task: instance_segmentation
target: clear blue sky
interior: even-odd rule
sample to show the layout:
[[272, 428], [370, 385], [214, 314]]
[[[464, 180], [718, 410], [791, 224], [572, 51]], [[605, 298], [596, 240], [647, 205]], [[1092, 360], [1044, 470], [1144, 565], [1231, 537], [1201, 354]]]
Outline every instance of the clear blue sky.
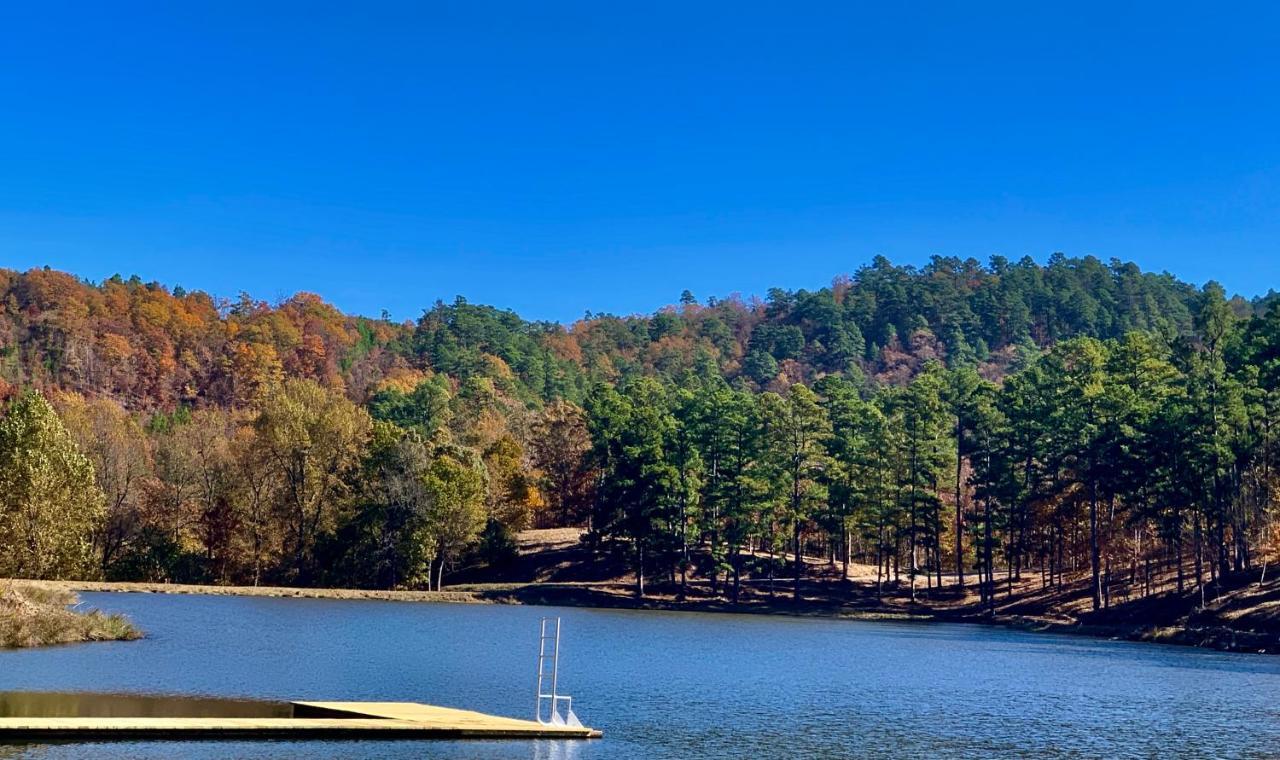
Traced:
[[923, 263], [931, 254], [1045, 256], [1054, 251], [1128, 259], [1199, 283], [1212, 277], [1249, 296], [1280, 286], [1280, 11], [1274, 3], [834, 3], [828, 6], [778, 3], [221, 3], [9, 3], [0, 12], [0, 266], [23, 269], [47, 264], [97, 281], [116, 272], [231, 296], [242, 290], [269, 300], [310, 289], [352, 312], [412, 317], [436, 299], [460, 294], [535, 318], [573, 320], [585, 311], [648, 312], [691, 289], [697, 296], [762, 293], [770, 286], [817, 287], [882, 253], [900, 263]]

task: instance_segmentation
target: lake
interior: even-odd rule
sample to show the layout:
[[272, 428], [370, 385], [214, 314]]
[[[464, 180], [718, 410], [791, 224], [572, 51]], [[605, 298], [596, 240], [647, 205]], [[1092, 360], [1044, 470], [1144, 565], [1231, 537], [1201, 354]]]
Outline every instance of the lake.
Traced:
[[130, 615], [148, 634], [146, 640], [0, 652], [0, 691], [80, 691], [266, 700], [408, 700], [532, 718], [538, 622], [546, 614], [563, 617], [561, 691], [571, 695], [582, 722], [605, 732], [605, 739], [589, 742], [240, 742], [61, 745], [0, 748], [0, 757], [73, 758], [263, 757], [268, 758], [490, 758], [903, 757], [1035, 756], [1040, 757], [1276, 757], [1280, 751], [1280, 659], [962, 625], [861, 622], [767, 616], [448, 604], [129, 594], [82, 594], [86, 605]]

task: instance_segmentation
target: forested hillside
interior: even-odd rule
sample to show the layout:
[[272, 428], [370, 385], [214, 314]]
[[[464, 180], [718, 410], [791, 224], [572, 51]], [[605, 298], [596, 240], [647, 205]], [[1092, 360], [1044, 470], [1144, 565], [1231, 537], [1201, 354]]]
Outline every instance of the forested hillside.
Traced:
[[232, 301], [119, 276], [95, 285], [56, 271], [0, 272], [0, 393], [8, 406], [0, 431], [0, 573], [27, 576], [396, 587], [437, 585], [465, 557], [499, 561], [511, 550], [511, 532], [532, 525], [588, 525], [590, 546], [623, 557], [642, 580], [708, 581], [713, 592], [736, 598], [743, 575], [782, 576], [784, 551], [873, 563], [884, 581], [939, 586], [945, 573], [980, 579], [990, 595], [999, 570], [1015, 578], [1033, 566], [1051, 581], [1090, 570], [1097, 605], [1107, 604], [1113, 585], [1153, 594], [1160, 573], [1175, 573], [1179, 588], [1249, 567], [1269, 550], [1275, 479], [1274, 426], [1280, 411], [1280, 313], [1273, 296], [1250, 302], [1121, 263], [1054, 256], [1048, 263], [935, 259], [919, 270], [879, 259], [819, 290], [771, 291], [765, 300], [683, 298], [650, 316], [589, 315], [571, 326], [529, 321], [490, 306], [438, 302], [413, 323], [348, 316], [308, 293], [271, 305], [244, 296]]
[[[823, 289], [769, 292], [767, 299], [709, 298], [702, 304], [686, 291], [680, 303], [647, 316], [590, 315], [571, 326], [526, 321], [511, 312], [458, 300], [429, 307], [416, 322], [403, 324], [345, 315], [315, 295], [303, 293], [274, 306], [243, 295], [232, 301], [117, 276], [96, 286], [55, 270], [0, 271], [0, 378], [10, 386], [56, 388], [112, 398], [133, 410], [245, 406], [264, 388], [286, 377], [305, 378], [340, 390], [360, 404], [385, 387], [410, 388], [426, 375], [445, 375], [455, 385], [477, 375], [491, 378], [521, 402], [536, 403], [558, 398], [582, 401], [592, 384], [648, 375], [674, 381], [692, 373], [746, 381], [754, 388], [780, 388], [834, 374], [891, 384], [904, 382], [930, 360], [976, 364], [987, 377], [998, 377], [1030, 350], [1073, 336], [1117, 338], [1134, 329], [1176, 335], [1190, 331], [1197, 288], [1167, 276], [1142, 273], [1132, 264], [1055, 256], [1043, 267], [1028, 259], [1015, 263], [996, 257], [987, 268], [972, 259], [936, 258], [925, 268], [897, 267], [882, 258]], [[1238, 316], [1249, 316], [1258, 305], [1236, 300], [1231, 306]]]

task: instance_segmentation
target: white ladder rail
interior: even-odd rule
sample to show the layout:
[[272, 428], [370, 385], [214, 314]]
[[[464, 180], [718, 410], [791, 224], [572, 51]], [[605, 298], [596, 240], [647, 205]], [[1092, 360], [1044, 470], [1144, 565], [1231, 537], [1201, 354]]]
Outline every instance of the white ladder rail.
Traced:
[[[542, 618], [540, 625], [540, 640], [537, 672], [535, 718], [540, 723], [546, 725], [567, 725], [576, 727], [581, 725], [572, 709], [572, 697], [558, 694], [558, 661], [560, 641], [560, 617], [554, 618]], [[560, 715], [559, 707], [561, 702], [565, 703], [566, 710], [564, 718]], [[549, 679], [550, 685], [549, 691], [547, 685]]]

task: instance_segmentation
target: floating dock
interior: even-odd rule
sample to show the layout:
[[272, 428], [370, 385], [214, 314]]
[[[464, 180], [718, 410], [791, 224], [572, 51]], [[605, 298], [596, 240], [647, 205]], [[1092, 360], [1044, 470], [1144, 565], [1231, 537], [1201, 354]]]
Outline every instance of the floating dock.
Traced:
[[101, 741], [318, 738], [325, 739], [585, 739], [601, 737], [601, 732], [587, 727], [548, 724], [457, 709], [407, 702], [291, 702], [293, 717], [0, 717], [0, 742], [31, 741]]

